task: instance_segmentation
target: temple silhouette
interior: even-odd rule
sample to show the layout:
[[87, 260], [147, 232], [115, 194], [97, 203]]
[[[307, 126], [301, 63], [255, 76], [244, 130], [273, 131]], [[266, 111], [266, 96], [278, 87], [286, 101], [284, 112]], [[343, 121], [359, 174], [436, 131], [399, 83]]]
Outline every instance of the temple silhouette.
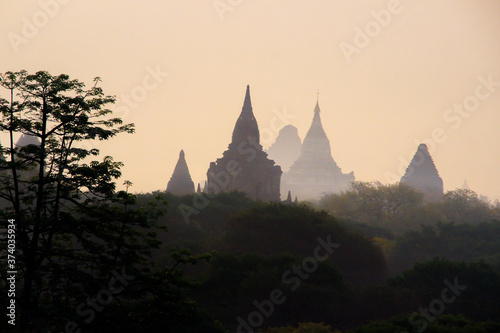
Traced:
[[280, 166], [276, 165], [274, 161], [269, 159], [260, 144], [260, 136], [257, 122], [253, 113], [251, 102], [249, 85], [247, 85], [245, 97], [241, 113], [236, 122], [232, 136], [232, 140], [222, 157], [211, 163], [207, 173], [207, 183], [203, 192], [210, 193], [227, 192], [235, 190], [240, 191], [246, 194], [251, 198], [255, 200], [272, 201], [280, 201], [280, 180], [282, 172]]
[[420, 191], [424, 194], [424, 199], [429, 202], [434, 202], [440, 200], [443, 195], [443, 181], [439, 174], [432, 158], [425, 144], [420, 144], [405, 173], [401, 179], [400, 182], [408, 185]]
[[275, 142], [269, 147], [267, 151], [269, 158], [273, 159], [277, 164], [281, 166], [283, 172], [287, 172], [291, 166], [297, 159], [300, 156], [302, 144], [296, 127], [291, 125], [287, 125], [281, 128]]
[[319, 102], [317, 101], [311, 126], [304, 139], [299, 158], [292, 165], [289, 171], [283, 174], [281, 194], [289, 191], [302, 200], [316, 200], [326, 194], [337, 193], [348, 189], [349, 184], [355, 180], [353, 172], [346, 174], [343, 173], [333, 158], [331, 152], [330, 142], [323, 128], [321, 120]]
[[179, 158], [172, 175], [167, 185], [166, 191], [175, 195], [181, 196], [194, 193], [194, 184], [191, 178], [185, 157], [185, 153], [182, 149], [179, 154]]
[[[253, 113], [250, 95], [250, 88], [247, 84], [242, 110], [236, 121], [228, 148], [215, 162], [211, 162], [207, 172], [207, 178], [203, 190], [198, 183], [196, 193], [215, 194], [222, 192], [241, 191], [252, 199], [266, 201], [280, 201], [280, 197], [287, 198], [283, 201], [287, 203], [297, 202], [297, 197], [301, 200], [317, 200], [326, 194], [337, 193], [348, 190], [351, 183], [355, 181], [354, 172], [344, 174], [332, 156], [330, 142], [323, 128], [318, 100], [315, 105], [312, 123], [302, 143], [295, 127], [290, 125], [284, 126], [280, 131], [275, 143], [265, 152], [260, 144], [260, 135], [257, 121]], [[420, 144], [416, 153], [400, 181], [422, 192], [426, 201], [439, 201], [443, 195], [443, 182], [425, 144]], [[183, 150], [180, 150], [179, 158], [167, 187], [167, 192], [180, 196], [195, 193], [195, 187], [190, 175]], [[32, 138], [25, 136], [18, 141], [34, 143]]]

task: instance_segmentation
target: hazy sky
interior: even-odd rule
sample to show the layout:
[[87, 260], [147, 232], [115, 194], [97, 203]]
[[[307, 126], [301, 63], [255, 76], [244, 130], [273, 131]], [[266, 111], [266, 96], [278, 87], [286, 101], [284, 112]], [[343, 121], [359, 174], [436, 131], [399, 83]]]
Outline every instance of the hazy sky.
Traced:
[[233, 127], [242, 107], [246, 85], [250, 84], [253, 109], [263, 136], [261, 142], [267, 149], [285, 121], [297, 127], [302, 140], [311, 123], [318, 90], [324, 128], [331, 142], [333, 156], [344, 173], [354, 171], [357, 180], [390, 182], [399, 179], [420, 142], [427, 142], [446, 189], [460, 188], [466, 178], [472, 190], [493, 198], [500, 197], [500, 2], [491, 0], [402, 1], [291, 1], [206, 0], [202, 1], [55, 0], [37, 1], [0, 0], [0, 72], [24, 69], [30, 71], [47, 70], [53, 75], [64, 73], [92, 85], [92, 77], [100, 76], [105, 93], [119, 98], [115, 108], [124, 121], [136, 123], [137, 134], [124, 134], [106, 143], [98, 143], [102, 156], [110, 155], [125, 163], [123, 178], [132, 181], [136, 192], [165, 189], [181, 149], [184, 149], [194, 183], [205, 181], [209, 163], [220, 157], [230, 141]]

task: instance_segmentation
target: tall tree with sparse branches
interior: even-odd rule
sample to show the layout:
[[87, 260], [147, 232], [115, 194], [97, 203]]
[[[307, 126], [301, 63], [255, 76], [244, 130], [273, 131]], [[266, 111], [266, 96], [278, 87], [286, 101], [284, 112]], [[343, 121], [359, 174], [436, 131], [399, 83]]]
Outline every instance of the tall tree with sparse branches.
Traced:
[[[148, 328], [150, 332], [174, 328], [173, 323], [178, 323], [175, 332], [197, 331], [194, 326], [212, 327], [214, 332], [221, 332], [220, 326], [212, 321], [182, 292], [182, 288], [192, 286], [179, 269], [179, 264], [195, 264], [200, 260], [208, 260], [211, 255], [191, 256], [187, 251], [173, 251], [171, 267], [155, 268], [150, 250], [160, 247], [157, 231], [166, 229], [157, 224], [158, 219], [165, 211], [167, 203], [162, 193], [156, 193], [152, 201], [140, 207], [135, 206], [135, 196], [127, 191], [132, 182], [125, 181], [126, 191], [116, 191], [115, 181], [121, 176], [121, 164], [108, 155], [99, 161], [94, 159], [100, 152], [89, 143], [95, 140], [107, 140], [120, 133], [134, 133], [134, 124], [123, 124], [121, 118], [112, 118], [112, 111], [106, 107], [116, 101], [114, 97], [104, 95], [97, 77], [89, 90], [83, 83], [63, 75], [54, 76], [45, 71], [29, 74], [25, 71], [0, 74], [0, 86], [6, 90], [6, 98], [0, 98], [0, 130], [9, 134], [9, 142], [0, 148], [0, 219], [4, 222], [11, 218], [16, 221], [19, 316], [21, 327], [38, 331], [78, 331], [108, 332], [120, 326], [120, 331], [137, 331], [145, 323], [136, 321], [136, 317], [151, 318]], [[103, 289], [114, 298], [106, 300], [107, 311], [93, 303]], [[120, 278], [124, 284], [118, 294], [112, 294], [109, 288]], [[16, 146], [13, 137], [23, 135], [25, 144]], [[4, 283], [6, 269], [0, 266], [0, 275]], [[7, 233], [2, 231], [0, 240], [5, 242]], [[0, 299], [5, 298], [4, 288], [0, 288]], [[0, 259], [6, 256], [1, 246]], [[1, 260], [1, 266], [7, 261]]]
[[[101, 79], [95, 78], [93, 86], [87, 90], [82, 82], [70, 79], [67, 75], [53, 76], [43, 70], [31, 75], [24, 71], [6, 73], [0, 76], [0, 85], [8, 91], [7, 99], [0, 99], [0, 130], [8, 132], [10, 140], [2, 149], [0, 196], [5, 207], [2, 211], [4, 219], [11, 218], [16, 219], [18, 248], [22, 287], [20, 304], [25, 313], [30, 313], [36, 308], [50, 281], [44, 278], [56, 276], [54, 268], [57, 263], [63, 265], [76, 251], [68, 251], [68, 244], [78, 242], [78, 237], [74, 236], [79, 227], [69, 222], [78, 220], [84, 209], [94, 206], [112, 198], [115, 194], [115, 179], [119, 177], [122, 164], [107, 156], [101, 161], [84, 162], [87, 157], [99, 155], [99, 150], [84, 144], [90, 140], [107, 140], [120, 133], [134, 133], [134, 124], [123, 124], [121, 119], [110, 117], [111, 111], [106, 106], [115, 101], [114, 97], [104, 95], [98, 84]], [[30, 144], [20, 147], [15, 147], [14, 136], [21, 134], [29, 136], [39, 144]], [[52, 261], [52, 272], [47, 272], [47, 261]]]

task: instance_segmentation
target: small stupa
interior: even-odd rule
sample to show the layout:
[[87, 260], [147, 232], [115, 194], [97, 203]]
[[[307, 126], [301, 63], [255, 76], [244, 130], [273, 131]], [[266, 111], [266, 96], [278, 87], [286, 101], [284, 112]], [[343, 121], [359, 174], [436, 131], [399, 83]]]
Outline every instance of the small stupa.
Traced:
[[407, 184], [420, 191], [424, 194], [424, 199], [429, 202], [434, 202], [440, 200], [443, 195], [443, 181], [439, 174], [432, 158], [425, 144], [420, 144], [405, 173], [400, 182]]
[[175, 195], [181, 196], [194, 193], [195, 190], [194, 183], [191, 178], [187, 164], [185, 158], [185, 153], [181, 149], [178, 160], [172, 175], [167, 185], [166, 191]]

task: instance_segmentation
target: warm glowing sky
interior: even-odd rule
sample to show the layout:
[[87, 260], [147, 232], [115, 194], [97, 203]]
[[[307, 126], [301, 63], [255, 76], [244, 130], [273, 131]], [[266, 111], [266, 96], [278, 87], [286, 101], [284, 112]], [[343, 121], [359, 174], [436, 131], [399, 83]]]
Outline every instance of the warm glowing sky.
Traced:
[[[480, 76], [500, 83], [500, 1], [473, 0], [421, 1], [401, 0], [389, 22], [371, 37], [368, 44], [347, 60], [340, 47], [343, 42], [353, 45], [357, 29], [378, 28], [372, 13], [387, 9], [393, 1], [373, 1], [332, 0], [316, 1], [268, 0], [264, 1], [214, 0], [194, 1], [64, 0], [52, 17], [46, 15], [39, 1], [2, 0], [0, 4], [0, 71], [25, 69], [29, 71], [47, 70], [53, 74], [65, 73], [90, 85], [93, 77], [101, 76], [105, 93], [116, 96], [121, 100], [116, 107], [125, 121], [136, 123], [137, 133], [120, 137], [99, 145], [102, 155], [110, 155], [125, 163], [123, 178], [132, 181], [136, 192], [165, 189], [181, 149], [185, 150], [188, 164], [195, 183], [203, 181], [210, 162], [221, 156], [229, 143], [234, 124], [241, 110], [246, 85], [250, 84], [253, 107], [260, 129], [276, 136], [274, 110], [285, 111], [295, 116], [289, 123], [297, 126], [302, 140], [311, 122], [318, 89], [324, 128], [331, 142], [333, 157], [344, 172], [353, 171], [358, 180], [388, 182], [387, 174], [400, 175], [398, 169], [404, 169], [422, 140], [431, 139], [433, 131], [441, 129], [442, 141], [428, 146], [447, 190], [460, 187], [466, 178], [471, 189], [493, 198], [500, 198], [500, 84], [491, 88], [491, 93], [481, 86]], [[150, 68], [169, 73], [157, 86], [153, 80], [147, 80], [149, 91], [126, 113], [123, 94], [139, 93]], [[454, 106], [466, 102], [476, 108], [467, 118], [446, 111]], [[27, 22], [39, 24], [38, 31], [25, 30], [25, 41], [13, 47], [11, 40], [14, 33], [22, 39]], [[231, 10], [218, 15], [213, 3], [233, 3]], [[474, 106], [476, 89], [483, 100]], [[263, 137], [262, 142], [266, 149], [271, 142]]]

